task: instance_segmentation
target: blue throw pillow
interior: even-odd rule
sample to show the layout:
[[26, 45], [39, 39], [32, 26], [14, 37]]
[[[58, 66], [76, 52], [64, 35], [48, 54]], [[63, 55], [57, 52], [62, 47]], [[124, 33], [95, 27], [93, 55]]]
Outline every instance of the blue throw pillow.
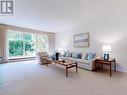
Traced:
[[66, 57], [72, 57], [72, 53], [68, 52], [66, 53]]
[[81, 55], [82, 59], [84, 60], [88, 60], [88, 53]]
[[72, 58], [77, 58], [77, 53], [73, 52], [72, 54]]
[[88, 60], [90, 60], [95, 58], [96, 54], [91, 52], [92, 53], [88, 53], [87, 61]]
[[86, 54], [84, 59], [87, 60], [88, 60], [88, 56], [89, 54], [88, 53]]
[[64, 57], [66, 57], [67, 52], [64, 51], [63, 56]]

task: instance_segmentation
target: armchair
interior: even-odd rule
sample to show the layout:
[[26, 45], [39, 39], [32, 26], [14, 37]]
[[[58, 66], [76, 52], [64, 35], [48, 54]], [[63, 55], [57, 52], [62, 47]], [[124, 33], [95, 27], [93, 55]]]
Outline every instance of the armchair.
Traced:
[[49, 58], [49, 57], [47, 53], [45, 52], [38, 52], [36, 55], [37, 64], [38, 63], [42, 65], [47, 65], [52, 63], [52, 61], [47, 59]]

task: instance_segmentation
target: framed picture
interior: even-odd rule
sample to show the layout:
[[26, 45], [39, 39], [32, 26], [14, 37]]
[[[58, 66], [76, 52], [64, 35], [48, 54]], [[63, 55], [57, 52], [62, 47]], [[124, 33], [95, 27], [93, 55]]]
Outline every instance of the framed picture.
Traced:
[[88, 47], [89, 45], [89, 33], [84, 33], [82, 34], [74, 35], [74, 47]]
[[104, 54], [104, 60], [107, 60], [108, 62], [109, 58], [109, 54]]

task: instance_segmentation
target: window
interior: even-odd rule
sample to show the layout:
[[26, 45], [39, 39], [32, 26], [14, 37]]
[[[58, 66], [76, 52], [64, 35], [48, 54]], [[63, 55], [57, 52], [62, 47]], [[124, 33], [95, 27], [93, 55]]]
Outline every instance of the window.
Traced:
[[9, 57], [19, 56], [23, 56], [23, 40], [22, 33], [20, 32], [9, 32], [8, 36], [9, 38]]
[[35, 57], [36, 53], [36, 52], [43, 51], [47, 51], [48, 53], [48, 36], [43, 34], [44, 35], [33, 34], [35, 33], [30, 33], [20, 32], [12, 30], [9, 30], [8, 33], [8, 39], [9, 53], [9, 57], [12, 58], [28, 57]]
[[37, 47], [35, 48], [37, 48], [37, 52], [42, 51], [47, 51], [48, 53], [48, 36], [46, 35], [37, 35], [36, 43]]

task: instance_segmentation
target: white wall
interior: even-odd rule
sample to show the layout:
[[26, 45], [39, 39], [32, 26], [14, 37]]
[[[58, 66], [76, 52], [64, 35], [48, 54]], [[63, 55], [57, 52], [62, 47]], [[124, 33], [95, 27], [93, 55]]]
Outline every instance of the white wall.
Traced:
[[1, 24], [0, 27], [0, 58], [1, 56], [1, 39], [2, 41], [1, 36]]
[[[98, 53], [100, 55], [102, 55], [102, 45], [108, 44], [111, 45], [112, 48], [111, 57], [116, 58], [118, 64], [117, 65], [117, 70], [125, 72], [127, 72], [127, 37], [127, 11], [120, 11], [122, 12], [115, 13], [111, 15], [108, 15], [102, 18], [94, 20], [84, 24], [82, 24], [78, 26], [68, 30], [61, 32], [56, 33], [56, 49], [61, 48], [63, 48], [65, 50], [80, 51], [84, 52], [88, 51], [92, 51]], [[73, 43], [73, 35], [82, 33], [86, 33], [89, 32], [90, 36], [90, 46], [89, 48], [83, 47], [85, 48], [74, 48]]]

